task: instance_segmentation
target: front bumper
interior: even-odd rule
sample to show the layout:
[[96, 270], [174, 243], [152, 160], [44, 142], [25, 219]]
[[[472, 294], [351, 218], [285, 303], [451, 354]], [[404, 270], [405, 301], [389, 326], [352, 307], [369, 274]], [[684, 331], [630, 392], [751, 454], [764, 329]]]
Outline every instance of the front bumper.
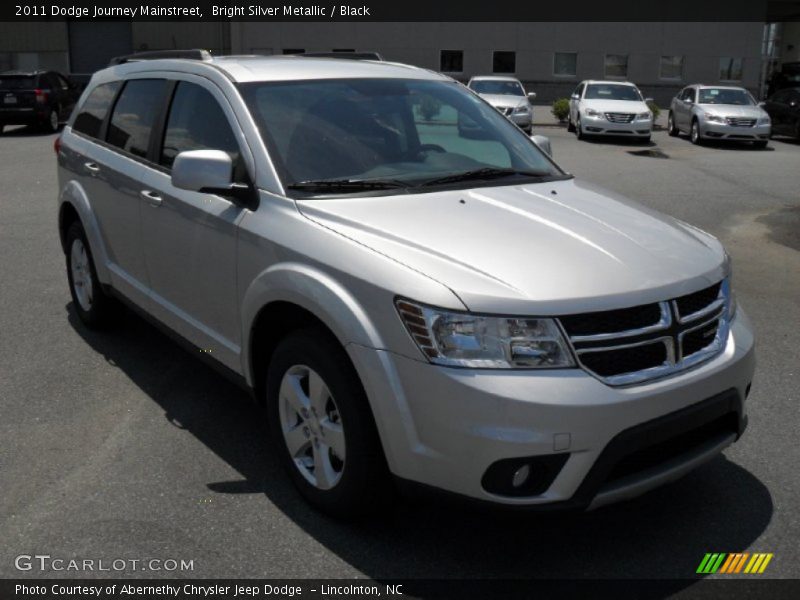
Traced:
[[47, 109], [39, 108], [9, 108], [0, 106], [0, 123], [10, 125], [14, 125], [31, 124], [42, 120], [46, 120], [49, 114]]
[[530, 130], [532, 128], [533, 116], [532, 110], [527, 113], [517, 114], [513, 114], [508, 117], [515, 124], [522, 129], [526, 130]]
[[753, 141], [768, 140], [771, 132], [771, 125], [758, 125], [751, 127], [734, 126], [727, 124], [704, 121], [700, 126], [699, 130], [701, 138], [712, 139], [721, 139], [747, 141]]
[[[715, 455], [738, 436], [745, 424], [745, 399], [755, 366], [753, 338], [747, 317], [741, 309], [732, 324], [725, 349], [713, 359], [686, 372], [665, 379], [631, 387], [611, 388], [579, 369], [544, 371], [502, 371], [444, 368], [384, 351], [352, 345], [347, 347], [362, 378], [371, 403], [391, 471], [400, 478], [480, 500], [515, 506], [557, 505], [591, 507], [637, 495], [677, 477]], [[625, 450], [636, 450], [634, 442], [625, 441], [624, 431], [650, 426], [671, 414], [680, 422], [693, 423], [692, 419], [680, 421], [680, 415], [713, 400], [716, 412], [729, 405], [726, 417], [737, 421], [728, 435], [711, 436], [690, 453], [673, 456], [653, 468], [610, 481], [605, 479], [616, 464], [600, 455], [620, 445]], [[553, 455], [568, 455], [544, 491], [525, 498], [487, 492], [481, 481], [491, 465], [503, 459]], [[676, 437], [682, 431], [673, 428]]]
[[643, 137], [650, 136], [652, 132], [652, 119], [648, 120], [635, 120], [629, 123], [614, 123], [610, 121], [604, 116], [598, 117], [594, 117], [586, 115], [581, 115], [581, 126], [584, 133], [591, 135], [603, 135], [639, 137]]

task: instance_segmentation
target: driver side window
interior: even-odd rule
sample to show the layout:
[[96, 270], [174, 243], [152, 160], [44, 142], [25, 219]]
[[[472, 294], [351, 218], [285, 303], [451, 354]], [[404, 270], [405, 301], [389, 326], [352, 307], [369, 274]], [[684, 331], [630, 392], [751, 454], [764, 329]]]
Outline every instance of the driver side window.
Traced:
[[234, 181], [240, 183], [245, 182], [247, 178], [238, 143], [225, 114], [212, 94], [201, 86], [186, 82], [179, 82], [173, 94], [158, 163], [170, 170], [177, 154], [185, 151], [205, 149], [222, 150], [230, 155], [234, 166]]

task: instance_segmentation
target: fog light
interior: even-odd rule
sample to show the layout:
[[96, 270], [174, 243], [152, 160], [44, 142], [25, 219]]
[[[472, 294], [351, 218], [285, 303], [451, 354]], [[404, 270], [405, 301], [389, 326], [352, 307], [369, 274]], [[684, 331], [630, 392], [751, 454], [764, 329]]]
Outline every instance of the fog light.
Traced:
[[518, 488], [525, 484], [528, 479], [530, 475], [530, 469], [529, 465], [525, 464], [520, 468], [515, 471], [512, 478], [512, 485], [514, 488]]

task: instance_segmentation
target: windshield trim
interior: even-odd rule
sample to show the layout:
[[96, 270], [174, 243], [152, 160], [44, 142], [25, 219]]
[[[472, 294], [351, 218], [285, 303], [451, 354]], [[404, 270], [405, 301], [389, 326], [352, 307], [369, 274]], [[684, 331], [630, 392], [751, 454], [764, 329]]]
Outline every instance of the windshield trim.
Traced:
[[[374, 77], [338, 77], [324, 79], [318, 78], [300, 79], [291, 81], [275, 80], [238, 82], [235, 85], [256, 126], [260, 138], [271, 160], [283, 191], [281, 196], [295, 200], [319, 198], [371, 197], [412, 193], [430, 193], [450, 189], [460, 189], [465, 190], [481, 187], [519, 185], [523, 182], [516, 178], [502, 179], [492, 179], [485, 182], [476, 180], [425, 187], [418, 187], [415, 183], [406, 188], [393, 188], [330, 194], [304, 191], [290, 188], [294, 183], [273, 140], [262, 129], [261, 118], [248, 101], [247, 89], [259, 86], [277, 86], [295, 84], [299, 85], [320, 82], [331, 82], [359, 80], [367, 81], [372, 80], [380, 81], [388, 78]], [[556, 172], [551, 176], [536, 179], [534, 183], [542, 183], [572, 179], [573, 175], [564, 170], [525, 133], [509, 120], [506, 125], [512, 128], [516, 135], [521, 135], [548, 164]], [[404, 78], [389, 78], [387, 79], [407, 82], [430, 83], [428, 79]], [[457, 81], [452, 80], [438, 82], [442, 85], [466, 87]]]

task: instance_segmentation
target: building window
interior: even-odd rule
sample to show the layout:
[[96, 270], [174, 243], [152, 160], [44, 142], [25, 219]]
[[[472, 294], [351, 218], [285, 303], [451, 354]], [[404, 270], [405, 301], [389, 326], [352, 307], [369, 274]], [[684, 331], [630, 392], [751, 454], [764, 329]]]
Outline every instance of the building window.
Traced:
[[290, 55], [301, 54], [305, 53], [305, 49], [295, 48], [286, 48], [284, 49], [283, 50], [283, 54], [286, 55]]
[[722, 57], [720, 60], [720, 75], [719, 79], [722, 81], [742, 81], [742, 58]]
[[682, 79], [683, 75], [683, 56], [661, 56], [660, 63], [660, 79]]
[[607, 54], [605, 57], [605, 77], [625, 78], [627, 77], [628, 65], [628, 56], [619, 54]]
[[442, 50], [440, 54], [440, 71], [444, 72], [459, 73], [463, 72], [463, 51], [459, 50]]
[[554, 55], [554, 62], [553, 73], [557, 76], [570, 76], [574, 77], [576, 75], [577, 59], [577, 53], [569, 52], [556, 52]]
[[516, 70], [516, 52], [512, 51], [495, 51], [493, 54], [493, 73], [514, 73]]

